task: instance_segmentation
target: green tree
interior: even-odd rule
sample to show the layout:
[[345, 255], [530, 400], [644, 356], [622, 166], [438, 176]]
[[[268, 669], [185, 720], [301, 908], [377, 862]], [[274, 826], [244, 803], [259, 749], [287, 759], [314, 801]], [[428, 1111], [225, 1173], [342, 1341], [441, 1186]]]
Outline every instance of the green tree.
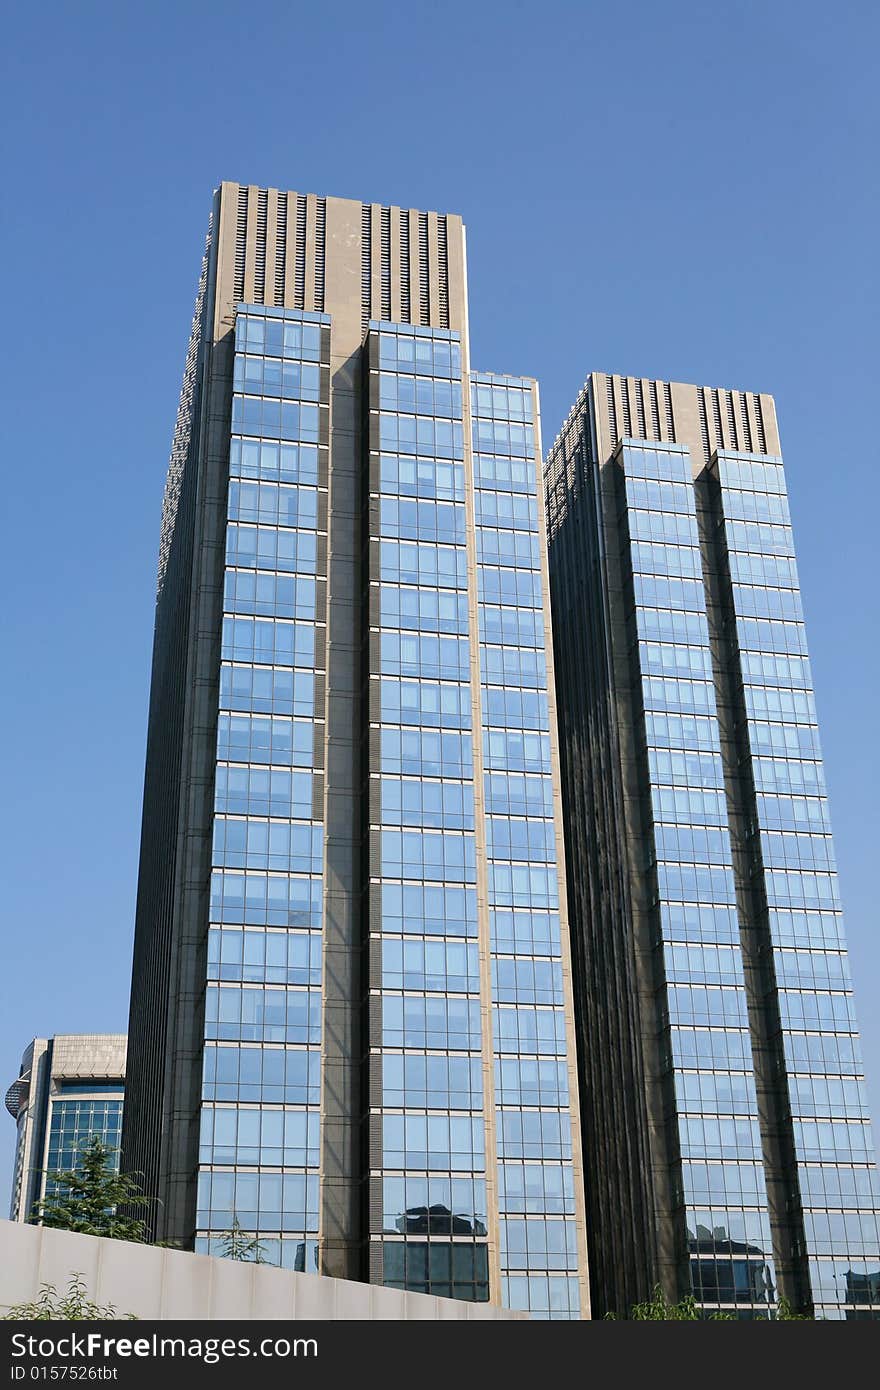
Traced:
[[135, 1319], [135, 1314], [120, 1315], [113, 1304], [101, 1306], [88, 1298], [86, 1287], [81, 1272], [70, 1274], [67, 1291], [63, 1294], [58, 1294], [55, 1285], [43, 1284], [35, 1300], [11, 1306], [3, 1316], [3, 1320], [115, 1320], [120, 1318]]
[[[670, 1303], [659, 1284], [654, 1286], [650, 1299], [633, 1306], [628, 1318], [635, 1320], [702, 1320], [703, 1317], [693, 1295], [687, 1295], [677, 1303]], [[775, 1320], [815, 1320], [811, 1314], [796, 1312], [785, 1295], [779, 1295]], [[708, 1316], [705, 1320], [735, 1320], [733, 1313], [717, 1312]], [[608, 1313], [605, 1319], [617, 1321], [617, 1314]]]
[[151, 1205], [134, 1176], [117, 1172], [113, 1163], [114, 1151], [99, 1136], [94, 1135], [80, 1144], [78, 1165], [75, 1169], [49, 1172], [47, 1176], [55, 1189], [34, 1207], [33, 1220], [40, 1225], [98, 1236], [140, 1242], [147, 1241], [146, 1221], [138, 1216], [120, 1214], [120, 1208], [143, 1209]]
[[260, 1264], [265, 1263], [263, 1244], [257, 1236], [243, 1230], [238, 1221], [237, 1216], [233, 1215], [232, 1226], [220, 1237], [220, 1253], [223, 1258]]
[[779, 1295], [777, 1305], [776, 1320], [817, 1320], [811, 1315], [794, 1311], [793, 1306], [785, 1295]]
[[[659, 1284], [656, 1284], [649, 1299], [633, 1306], [629, 1315], [630, 1320], [703, 1320], [703, 1316], [693, 1295], [687, 1295], [677, 1303], [670, 1302]], [[734, 1320], [732, 1313], [717, 1312], [709, 1315], [707, 1320]], [[616, 1320], [616, 1314], [608, 1314], [609, 1319]]]

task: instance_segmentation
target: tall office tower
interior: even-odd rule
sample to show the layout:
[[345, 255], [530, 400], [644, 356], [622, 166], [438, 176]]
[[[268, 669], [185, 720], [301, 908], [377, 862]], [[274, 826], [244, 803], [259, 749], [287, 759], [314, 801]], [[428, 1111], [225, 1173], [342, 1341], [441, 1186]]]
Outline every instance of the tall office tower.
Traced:
[[156, 1233], [215, 1252], [234, 1221], [258, 1236], [266, 1259], [295, 1267], [571, 1318], [587, 1314], [585, 1231], [564, 881], [536, 387], [531, 381], [469, 373], [463, 224], [458, 217], [224, 183], [215, 196], [167, 486], [162, 533], [133, 980], [124, 1159], [157, 1198]]
[[22, 1222], [30, 1221], [36, 1204], [52, 1191], [52, 1182], [46, 1174], [77, 1167], [81, 1143], [96, 1135], [115, 1151], [114, 1163], [118, 1165], [123, 1106], [126, 1053], [126, 1035], [57, 1035], [52, 1039], [34, 1038], [23, 1054], [19, 1075], [6, 1092], [5, 1103], [17, 1126], [16, 1152], [9, 1219]]
[[549, 456], [546, 477], [567, 851], [584, 1123], [592, 1292], [596, 1311], [625, 1307], [658, 1280], [674, 1298], [693, 1291], [700, 1305], [767, 1317], [779, 1293], [829, 1319], [880, 1315], [878, 1191], [843, 931], [798, 581], [774, 405], [769, 396], [599, 374], [589, 378]]

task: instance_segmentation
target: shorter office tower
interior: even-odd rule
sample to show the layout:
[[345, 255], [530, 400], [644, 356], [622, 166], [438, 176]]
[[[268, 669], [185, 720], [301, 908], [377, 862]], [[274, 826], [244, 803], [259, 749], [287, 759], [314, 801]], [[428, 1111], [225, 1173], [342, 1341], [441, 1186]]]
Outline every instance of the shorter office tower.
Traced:
[[19, 1075], [6, 1092], [6, 1106], [17, 1125], [17, 1144], [9, 1219], [22, 1222], [30, 1221], [36, 1204], [47, 1195], [47, 1173], [75, 1168], [81, 1142], [97, 1135], [118, 1154], [121, 1130], [127, 1041], [124, 1034], [77, 1034], [33, 1039], [23, 1054]]
[[723, 1309], [742, 1317], [773, 1317], [779, 1296], [826, 1319], [880, 1318], [878, 1187], [843, 928], [792, 534], [773, 399], [763, 395], [599, 374], [589, 378], [549, 456], [546, 474], [554, 638], [587, 1194], [593, 1315], [625, 1310], [659, 1281], [673, 1299], [692, 1292], [704, 1310]]

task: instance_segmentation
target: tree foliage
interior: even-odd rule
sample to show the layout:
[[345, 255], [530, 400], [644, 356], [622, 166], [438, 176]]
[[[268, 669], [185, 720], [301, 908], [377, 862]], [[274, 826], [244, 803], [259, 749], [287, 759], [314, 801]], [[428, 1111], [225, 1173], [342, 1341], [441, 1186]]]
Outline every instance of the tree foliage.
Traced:
[[[732, 1314], [721, 1312], [712, 1313], [705, 1319], [692, 1294], [684, 1297], [677, 1303], [672, 1303], [665, 1294], [661, 1286], [656, 1284], [649, 1299], [633, 1306], [629, 1314], [629, 1320], [697, 1321], [702, 1320], [734, 1320]], [[616, 1314], [605, 1315], [610, 1320], [616, 1320]]]
[[[629, 1314], [630, 1320], [680, 1320], [695, 1321], [699, 1320], [730, 1321], [736, 1320], [734, 1314], [720, 1311], [710, 1314], [703, 1314], [693, 1295], [687, 1295], [677, 1303], [670, 1302], [658, 1283], [648, 1300], [634, 1305]], [[784, 1295], [779, 1295], [775, 1320], [814, 1320], [811, 1315], [794, 1311], [790, 1302]], [[617, 1314], [608, 1313], [605, 1319], [617, 1321]]]
[[47, 1176], [55, 1189], [35, 1206], [33, 1218], [36, 1223], [47, 1227], [70, 1230], [85, 1234], [138, 1242], [147, 1241], [145, 1220], [135, 1215], [122, 1214], [119, 1208], [144, 1209], [151, 1205], [134, 1176], [117, 1172], [113, 1164], [114, 1152], [97, 1134], [82, 1142], [79, 1148], [80, 1159], [76, 1169], [49, 1172]]
[[11, 1306], [3, 1316], [3, 1320], [116, 1320], [122, 1318], [131, 1320], [137, 1317], [133, 1314], [119, 1314], [113, 1304], [100, 1305], [89, 1299], [82, 1273], [75, 1272], [70, 1275], [66, 1292], [60, 1295], [52, 1284], [43, 1284], [35, 1300]]
[[232, 1226], [220, 1237], [220, 1253], [221, 1257], [239, 1261], [261, 1264], [265, 1263], [263, 1244], [257, 1236], [243, 1230], [238, 1221], [237, 1216], [233, 1216]]
[[800, 1313], [795, 1311], [789, 1300], [783, 1295], [779, 1295], [777, 1305], [776, 1320], [816, 1320], [810, 1313]]

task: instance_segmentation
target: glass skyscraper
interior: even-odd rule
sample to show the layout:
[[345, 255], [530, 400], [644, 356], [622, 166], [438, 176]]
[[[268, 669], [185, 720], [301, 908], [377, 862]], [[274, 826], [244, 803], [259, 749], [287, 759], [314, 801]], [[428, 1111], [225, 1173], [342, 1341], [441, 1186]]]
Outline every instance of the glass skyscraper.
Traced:
[[772, 1317], [779, 1297], [831, 1319], [880, 1317], [878, 1187], [846, 952], [790, 519], [773, 401], [770, 396], [595, 374], [588, 380], [549, 456], [546, 475], [565, 819], [584, 1125], [591, 1287], [595, 1312], [624, 1310], [658, 1281], [674, 1299], [692, 1291], [701, 1307], [748, 1317]]
[[19, 1075], [6, 1091], [6, 1106], [16, 1123], [16, 1153], [9, 1219], [26, 1222], [33, 1218], [35, 1205], [56, 1190], [49, 1173], [77, 1168], [83, 1143], [97, 1136], [113, 1151], [112, 1162], [118, 1167], [124, 1095], [126, 1040], [125, 1035], [77, 1034], [33, 1039], [23, 1055]]
[[163, 519], [133, 978], [124, 1161], [156, 1199], [155, 1234], [215, 1253], [234, 1221], [260, 1239], [264, 1259], [287, 1266], [572, 1319], [588, 1314], [586, 1235], [542, 497], [537, 389], [532, 381], [470, 372], [463, 227], [456, 217], [224, 183], [215, 196], [168, 478]]

